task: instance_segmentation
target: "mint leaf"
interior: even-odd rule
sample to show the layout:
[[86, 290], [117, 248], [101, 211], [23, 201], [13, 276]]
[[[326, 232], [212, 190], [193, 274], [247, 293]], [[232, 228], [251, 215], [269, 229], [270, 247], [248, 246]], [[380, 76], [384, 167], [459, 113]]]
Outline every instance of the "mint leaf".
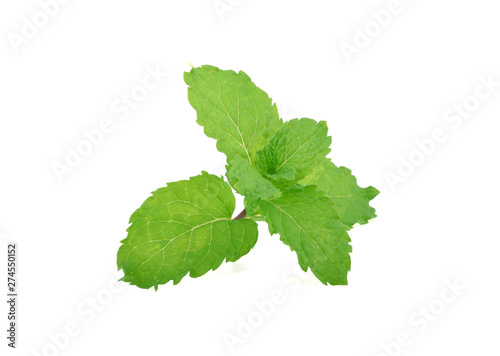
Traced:
[[327, 125], [325, 121], [317, 122], [311, 119], [304, 118], [300, 119], [295, 119], [285, 122], [269, 143], [264, 149], [258, 152], [256, 164], [261, 173], [282, 185], [289, 185], [298, 181], [308, 175], [313, 167], [320, 163], [323, 158], [330, 152], [331, 137], [327, 135]]
[[299, 183], [303, 185], [316, 185], [318, 189], [334, 202], [342, 222], [351, 228], [355, 223], [366, 224], [371, 219], [376, 217], [375, 210], [368, 203], [379, 194], [378, 190], [371, 186], [366, 188], [362, 188], [357, 185], [357, 181], [348, 168], [344, 167], [338, 167], [329, 159], [323, 159], [321, 163], [315, 167], [313, 172]]
[[235, 261], [250, 251], [257, 241], [257, 224], [250, 219], [231, 220], [235, 206], [235, 199], [230, 187], [222, 178], [203, 172], [202, 174], [183, 181], [174, 182], [154, 192], [130, 218], [131, 225], [128, 229], [128, 236], [123, 241], [118, 253], [118, 268], [123, 270], [125, 274], [122, 280], [142, 288], [157, 287], [172, 280], [177, 284], [188, 272], [191, 277], [198, 277], [219, 267], [223, 261]]
[[[198, 277], [219, 267], [223, 261], [236, 261], [250, 251], [256, 243], [258, 234], [256, 221], [266, 221], [271, 234], [279, 233], [282, 241], [296, 252], [299, 264], [304, 271], [310, 269], [323, 284], [345, 285], [350, 267], [350, 238], [347, 232], [357, 223], [364, 224], [377, 215], [369, 203], [379, 192], [373, 187], [361, 188], [349, 169], [335, 166], [326, 156], [330, 151], [331, 138], [327, 135], [327, 123], [306, 118], [292, 120], [282, 123], [275, 105], [266, 93], [257, 87], [244, 72], [236, 72], [205, 65], [184, 74], [189, 101], [197, 113], [197, 120], [208, 136], [217, 140], [217, 149], [227, 156], [227, 184], [223, 178], [205, 173], [186, 180], [170, 183], [154, 192], [131, 217], [127, 235], [118, 251], [117, 265], [124, 273], [122, 280], [142, 288], [155, 288], [170, 281], [177, 285], [186, 275]], [[231, 187], [244, 197], [245, 209], [234, 217], [235, 199]]]
[[188, 100], [197, 113], [197, 122], [203, 126], [206, 135], [217, 140], [217, 149], [226, 154], [228, 160], [238, 156], [252, 164], [255, 160], [256, 152], [266, 145], [282, 123], [275, 105], [266, 93], [257, 87], [245, 73], [241, 71], [237, 73], [231, 70], [221, 70], [212, 66], [204, 65], [185, 73], [184, 80], [189, 87], [188, 92]]
[[226, 175], [230, 184], [237, 192], [245, 197], [245, 205], [248, 215], [255, 215], [252, 213], [256, 210], [261, 199], [271, 199], [280, 196], [281, 194], [280, 190], [273, 185], [270, 181], [261, 176], [257, 170], [249, 162], [238, 156], [229, 161]]
[[347, 274], [350, 269], [350, 259], [349, 252], [351, 252], [350, 239], [347, 233], [348, 228], [338, 220], [334, 204], [313, 186], [293, 188], [286, 192], [279, 198], [270, 200], [263, 200], [260, 205], [260, 211], [269, 226], [269, 230], [271, 234], [279, 233], [282, 241], [297, 253], [300, 266], [306, 272], [309, 266], [316, 277], [324, 284], [341, 285], [347, 285]]

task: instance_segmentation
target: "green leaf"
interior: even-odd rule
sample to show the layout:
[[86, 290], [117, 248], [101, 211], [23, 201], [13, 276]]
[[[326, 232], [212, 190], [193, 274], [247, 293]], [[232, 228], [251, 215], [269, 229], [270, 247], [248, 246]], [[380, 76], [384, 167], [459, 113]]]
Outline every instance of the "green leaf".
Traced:
[[238, 156], [253, 164], [256, 157], [256, 152], [264, 147], [279, 128], [282, 123], [276, 106], [265, 92], [257, 87], [245, 73], [241, 71], [237, 73], [231, 70], [221, 70], [212, 66], [204, 65], [185, 73], [184, 80], [189, 85], [188, 94], [189, 101], [197, 113], [197, 122], [203, 126], [206, 135], [217, 140], [217, 149], [226, 154], [228, 161]]
[[323, 158], [330, 152], [331, 137], [327, 136], [327, 125], [325, 121], [317, 122], [311, 119], [303, 118], [301, 119], [295, 119], [285, 122], [266, 147], [257, 153], [257, 157], [256, 165], [261, 172], [272, 180], [277, 182], [279, 186], [290, 185], [307, 176], [313, 167], [320, 163]]
[[235, 207], [235, 199], [230, 186], [221, 178], [204, 172], [187, 180], [170, 183], [166, 186], [155, 191], [130, 218], [131, 225], [128, 229], [128, 234], [118, 252], [117, 267], [123, 270], [125, 275], [122, 280], [142, 288], [157, 287], [172, 280], [177, 284], [188, 272], [191, 277], [198, 277], [219, 267], [223, 261], [235, 261], [250, 251], [257, 241], [257, 224], [250, 219], [231, 220]]
[[376, 217], [375, 210], [368, 203], [379, 194], [378, 190], [371, 186], [366, 188], [362, 188], [357, 185], [357, 181], [348, 168], [344, 167], [338, 167], [329, 159], [324, 159], [321, 163], [315, 167], [312, 173], [299, 183], [303, 185], [316, 185], [318, 190], [322, 191], [329, 198], [334, 202], [341, 220], [346, 225], [352, 227], [355, 223], [366, 224], [371, 219]]
[[293, 188], [286, 192], [280, 197], [276, 199], [262, 201], [259, 209], [269, 226], [269, 230], [271, 234], [279, 233], [282, 241], [297, 253], [300, 266], [305, 272], [309, 268], [322, 283], [336, 285], [347, 285], [347, 274], [351, 265], [349, 253], [351, 252], [350, 239], [347, 233], [348, 227], [339, 221], [333, 202], [312, 186], [297, 188]]
[[[170, 183], [154, 192], [131, 217], [127, 235], [119, 249], [117, 259], [118, 268], [125, 272], [122, 280], [143, 288], [155, 288], [170, 281], [177, 285], [187, 274], [194, 278], [216, 269], [225, 261], [236, 261], [250, 251], [256, 243], [258, 234], [256, 221], [267, 221], [271, 234], [279, 233], [283, 242], [296, 252], [300, 266], [306, 272], [309, 268], [323, 284], [345, 285], [350, 267], [350, 239], [347, 231], [357, 223], [364, 224], [376, 215], [368, 203], [379, 193], [374, 187], [360, 188], [350, 170], [344, 167], [337, 168], [326, 156], [330, 151], [331, 138], [327, 134], [327, 124], [306, 118], [296, 119], [283, 123], [279, 116], [276, 106], [266, 93], [257, 87], [245, 73], [223, 70], [208, 65], [192, 69], [183, 75], [188, 88], [188, 99], [197, 114], [197, 120], [208, 136], [217, 140], [217, 149], [226, 155], [228, 184], [223, 179], [205, 172], [188, 180]], [[232, 220], [236, 202], [231, 187], [245, 198], [245, 210]]]
[[237, 156], [229, 161], [226, 175], [231, 186], [241, 195], [245, 196], [245, 206], [247, 210], [247, 215], [251, 216], [257, 208], [261, 199], [270, 199], [275, 198], [281, 195], [280, 190], [273, 185], [270, 181], [260, 175], [256, 168], [239, 156]]

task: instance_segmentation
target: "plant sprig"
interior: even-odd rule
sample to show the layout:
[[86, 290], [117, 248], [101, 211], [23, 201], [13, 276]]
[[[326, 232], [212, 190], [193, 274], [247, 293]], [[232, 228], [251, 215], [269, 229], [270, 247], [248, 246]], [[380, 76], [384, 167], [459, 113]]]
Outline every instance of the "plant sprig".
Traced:
[[[177, 285], [188, 273], [191, 277], [197, 277], [217, 268], [224, 262], [234, 262], [249, 252], [258, 240], [257, 221], [266, 221], [271, 234], [279, 234], [282, 242], [296, 252], [300, 266], [306, 272], [309, 268], [323, 284], [346, 285], [351, 263], [348, 231], [357, 223], [364, 224], [377, 215], [369, 203], [379, 192], [374, 187], [360, 188], [349, 169], [336, 166], [327, 156], [331, 142], [326, 122], [302, 118], [283, 122], [274, 103], [264, 91], [258, 88], [244, 72], [236, 72], [205, 65], [186, 72], [184, 78], [188, 87], [188, 100], [197, 113], [197, 122], [203, 127], [206, 135], [217, 140], [217, 149], [227, 156], [227, 183], [223, 178], [204, 172], [187, 180], [170, 183], [154, 192], [131, 216], [127, 235], [118, 251], [118, 266], [125, 274], [122, 280], [142, 288], [155, 288], [170, 281]], [[245, 209], [233, 218], [235, 206], [235, 198], [231, 187], [244, 198]]]

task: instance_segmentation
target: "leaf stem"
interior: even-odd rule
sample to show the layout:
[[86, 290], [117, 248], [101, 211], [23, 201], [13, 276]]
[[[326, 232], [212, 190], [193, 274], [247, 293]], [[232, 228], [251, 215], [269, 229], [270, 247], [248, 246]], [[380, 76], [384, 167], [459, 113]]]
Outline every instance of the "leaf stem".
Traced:
[[246, 209], [244, 209], [232, 220], [235, 220], [242, 219], [246, 217]]

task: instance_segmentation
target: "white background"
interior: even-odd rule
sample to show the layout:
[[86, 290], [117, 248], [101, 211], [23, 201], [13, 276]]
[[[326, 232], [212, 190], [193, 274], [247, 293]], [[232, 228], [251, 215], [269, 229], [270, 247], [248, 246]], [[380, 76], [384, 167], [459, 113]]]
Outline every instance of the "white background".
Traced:
[[[382, 344], [392, 345], [393, 355], [499, 355], [498, 341], [500, 309], [498, 207], [500, 86], [486, 100], [471, 99], [482, 78], [500, 81], [499, 6], [492, 0], [401, 0], [400, 8], [378, 33], [371, 12], [389, 9], [389, 1], [232, 1], [231, 10], [219, 17], [212, 0], [72, 1], [60, 6], [37, 32], [16, 46], [12, 40], [23, 36], [24, 16], [30, 21], [42, 11], [38, 1], [1, 2], [0, 133], [0, 232], [8, 235], [2, 240], [0, 281], [5, 292], [5, 241], [19, 242], [19, 334], [17, 355], [226, 355], [231, 351], [223, 335], [241, 338], [232, 353], [239, 355], [391, 355]], [[179, 286], [160, 286], [159, 291], [137, 289], [124, 283], [115, 284], [116, 254], [132, 212], [156, 189], [167, 183], [199, 174], [202, 169], [223, 176], [225, 158], [197, 124], [194, 110], [189, 105], [182, 72], [190, 69], [188, 62], [196, 66], [207, 64], [244, 71], [275, 100], [284, 119], [304, 117], [327, 121], [333, 141], [331, 156], [337, 164], [351, 167], [361, 186], [374, 185], [382, 192], [373, 202], [379, 216], [374, 221], [351, 232], [353, 251], [348, 287], [323, 286], [310, 274], [296, 273], [296, 255], [260, 225], [258, 243], [248, 256], [197, 279], [185, 278]], [[82, 131], [96, 129], [103, 118], [112, 119], [114, 130], [60, 181], [52, 168], [55, 161], [65, 165], [68, 147], [75, 148], [84, 138]], [[170, 73], [124, 120], [111, 107], [124, 94], [129, 95], [147, 76], [147, 67]], [[443, 114], [466, 101], [477, 105], [462, 123], [445, 121]], [[440, 127], [447, 137], [423, 158], [414, 140], [426, 140]], [[348, 58], [342, 51], [367, 25], [371, 29], [369, 43]], [[421, 163], [391, 188], [387, 172], [399, 176], [400, 160], [411, 158]], [[271, 293], [282, 293], [282, 300], [264, 318], [255, 304], [270, 300]], [[250, 319], [261, 323], [243, 336], [238, 327]], [[392, 343], [406, 331], [412, 344], [399, 347]], [[467, 287], [456, 296], [445, 288], [455, 282]], [[7, 328], [5, 301], [0, 310], [1, 330]], [[431, 305], [435, 313], [429, 323], [420, 313]], [[1, 331], [0, 354], [7, 354], [5, 331]], [[63, 336], [66, 326], [77, 327], [77, 336]]]

